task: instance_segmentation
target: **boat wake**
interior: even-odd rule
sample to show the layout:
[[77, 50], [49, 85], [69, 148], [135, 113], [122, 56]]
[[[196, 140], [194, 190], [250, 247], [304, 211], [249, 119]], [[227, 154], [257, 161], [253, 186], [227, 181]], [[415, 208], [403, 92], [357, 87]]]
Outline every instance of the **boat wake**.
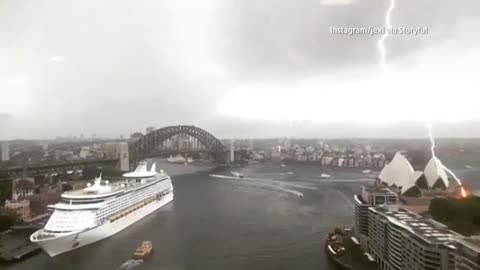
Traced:
[[125, 262], [125, 263], [115, 269], [118, 270], [127, 270], [132, 269], [139, 265], [143, 263], [144, 261], [140, 259], [136, 260], [134, 259], [130, 259]]
[[271, 182], [271, 179], [252, 178], [249, 178], [245, 177], [241, 178], [236, 176], [220, 175], [216, 174], [211, 174], [208, 176], [218, 178], [229, 179], [244, 180], [260, 180], [258, 181], [265, 180], [270, 180]]
[[295, 173], [293, 172], [281, 172], [277, 173], [260, 173], [263, 175], [268, 175], [281, 176], [292, 175]]
[[297, 183], [284, 182], [271, 179], [251, 178], [244, 178], [240, 179], [236, 177], [221, 175], [211, 174], [210, 177], [218, 178], [223, 179], [231, 179], [240, 180], [236, 183], [240, 183], [246, 186], [250, 186], [263, 188], [267, 188], [273, 190], [279, 191], [292, 194], [299, 197], [303, 197], [303, 193], [298, 191], [290, 188], [296, 188], [313, 190], [318, 188], [311, 186], [305, 185]]
[[242, 183], [237, 183], [237, 185], [241, 185], [246, 187], [250, 187], [264, 189], [282, 192], [282, 193], [286, 193], [299, 197], [303, 197], [304, 195], [302, 192], [292, 189], [280, 186], [281, 185], [273, 185], [265, 183], [257, 182], [240, 182]]
[[330, 183], [334, 182], [338, 183], [355, 182], [372, 182], [376, 180], [369, 178], [371, 179], [323, 179], [315, 180], [315, 182], [320, 183]]

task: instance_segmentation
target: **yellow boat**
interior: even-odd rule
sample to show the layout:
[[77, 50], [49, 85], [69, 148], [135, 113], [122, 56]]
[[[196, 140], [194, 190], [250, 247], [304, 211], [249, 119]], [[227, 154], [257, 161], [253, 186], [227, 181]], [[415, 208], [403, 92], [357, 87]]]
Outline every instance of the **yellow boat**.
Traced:
[[138, 247], [134, 253], [133, 257], [136, 259], [143, 259], [153, 254], [153, 246], [151, 241], [144, 241], [140, 247]]

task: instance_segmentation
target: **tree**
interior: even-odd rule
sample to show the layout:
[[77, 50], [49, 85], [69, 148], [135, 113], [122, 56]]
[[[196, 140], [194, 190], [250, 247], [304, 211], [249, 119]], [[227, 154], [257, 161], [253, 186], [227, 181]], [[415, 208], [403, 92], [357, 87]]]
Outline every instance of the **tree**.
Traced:
[[12, 182], [10, 179], [6, 179], [4, 180], [0, 180], [0, 204], [3, 204], [4, 201], [8, 199], [11, 199], [12, 193]]
[[457, 232], [468, 236], [480, 232], [480, 198], [474, 197], [466, 199], [448, 199], [438, 198], [431, 200], [430, 209], [431, 214], [434, 219], [447, 225], [451, 229]]
[[0, 215], [0, 232], [7, 230], [12, 226], [14, 225], [15, 221], [15, 217], [4, 215]]

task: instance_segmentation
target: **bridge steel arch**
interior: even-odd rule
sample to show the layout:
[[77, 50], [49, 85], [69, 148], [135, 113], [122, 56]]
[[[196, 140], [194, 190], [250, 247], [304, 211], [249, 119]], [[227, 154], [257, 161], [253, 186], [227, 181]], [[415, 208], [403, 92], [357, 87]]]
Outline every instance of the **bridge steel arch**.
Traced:
[[227, 148], [223, 144], [221, 141], [208, 132], [198, 127], [185, 125], [181, 125], [177, 126], [170, 126], [158, 129], [149, 133], [129, 144], [129, 153], [132, 166], [133, 165], [142, 159], [150, 156], [155, 153], [155, 150], [166, 140], [178, 134], [185, 134], [195, 138], [205, 147], [207, 152], [214, 153], [225, 152]]

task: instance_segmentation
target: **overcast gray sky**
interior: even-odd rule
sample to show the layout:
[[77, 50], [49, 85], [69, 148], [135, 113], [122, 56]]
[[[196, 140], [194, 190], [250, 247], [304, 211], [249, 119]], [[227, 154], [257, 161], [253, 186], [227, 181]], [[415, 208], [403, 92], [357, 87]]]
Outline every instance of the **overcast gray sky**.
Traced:
[[193, 124], [209, 130], [218, 137], [263, 137], [280, 136], [317, 137], [347, 137], [368, 136], [379, 137], [424, 136], [424, 122], [447, 122], [451, 124], [437, 124], [437, 134], [444, 136], [480, 136], [479, 76], [480, 64], [480, 0], [399, 0], [392, 14], [392, 22], [395, 27], [428, 27], [428, 35], [393, 35], [386, 40], [388, 73], [379, 69], [378, 35], [332, 35], [329, 27], [382, 27], [389, 0], [293, 0], [113, 1], [33, 1], [0, 0], [0, 139], [25, 138], [42, 138], [95, 133], [100, 136], [125, 136], [151, 125], [158, 127], [176, 124]]

